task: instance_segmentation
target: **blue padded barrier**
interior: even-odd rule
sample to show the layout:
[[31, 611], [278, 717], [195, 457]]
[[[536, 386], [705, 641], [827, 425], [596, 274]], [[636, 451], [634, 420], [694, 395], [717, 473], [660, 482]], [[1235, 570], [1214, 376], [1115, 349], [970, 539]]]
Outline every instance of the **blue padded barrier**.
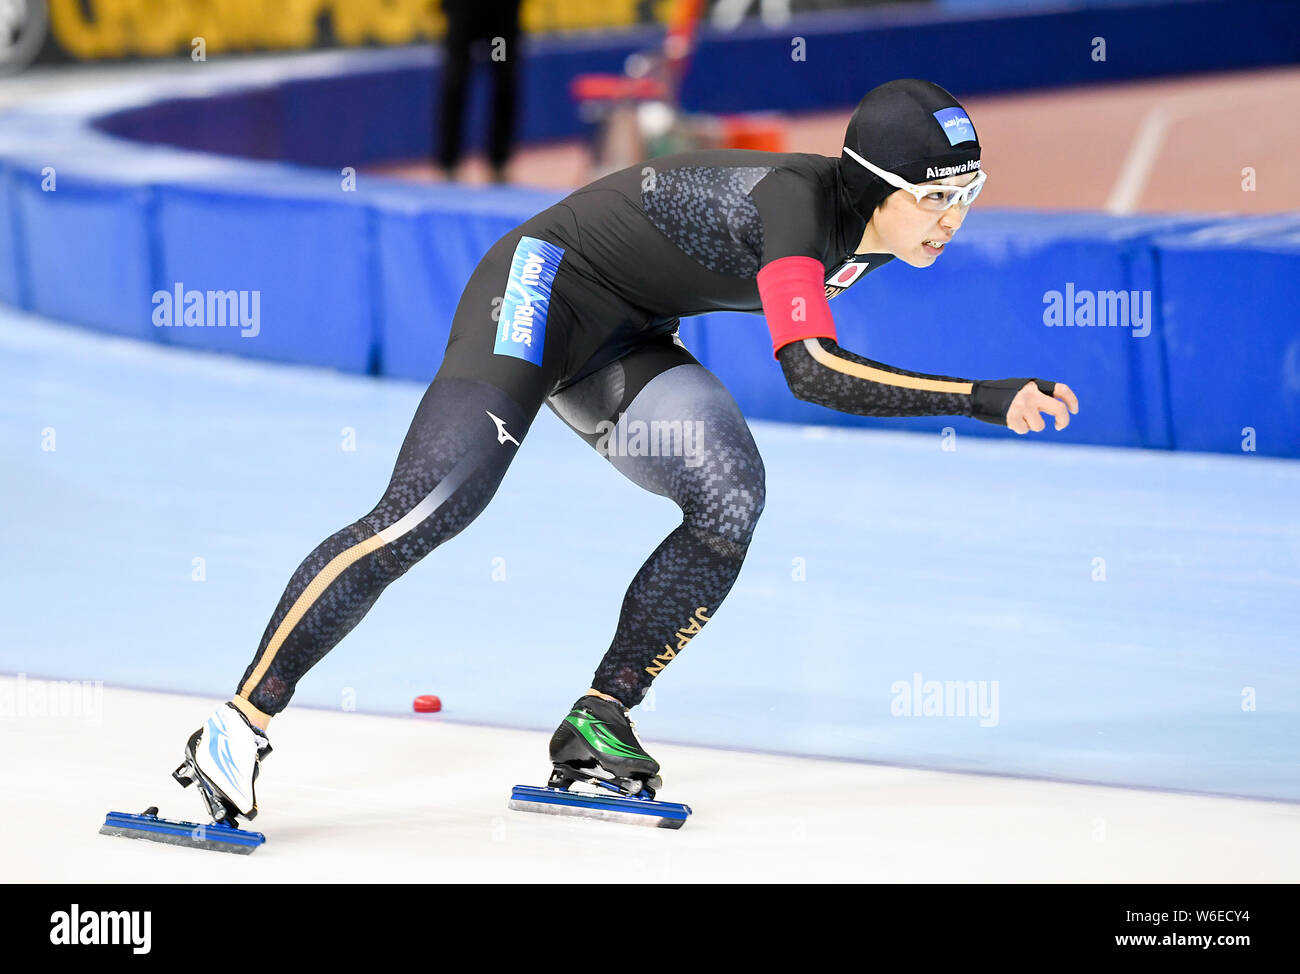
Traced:
[[[409, 200], [400, 205], [395, 199], [377, 209], [374, 244], [380, 307], [379, 317], [380, 371], [388, 375], [428, 381], [439, 367], [461, 293], [479, 260], [494, 242], [533, 213], [545, 208], [558, 199], [558, 194], [527, 190], [477, 191], [440, 187], [427, 189], [416, 202]], [[483, 309], [486, 321], [492, 308]]]
[[25, 307], [39, 314], [134, 338], [149, 338], [150, 249], [146, 218], [149, 195], [148, 187], [84, 178], [62, 170], [56, 173], [55, 191], [43, 191], [41, 171], [15, 170], [11, 184], [15, 214], [22, 229]]
[[1262, 455], [1300, 457], [1300, 213], [1280, 216], [1226, 221], [1196, 232], [1160, 237], [1156, 242], [1162, 287], [1162, 311], [1168, 367], [1168, 410], [1175, 449], [1241, 453], [1253, 429], [1253, 450]]
[[355, 372], [368, 372], [376, 354], [375, 307], [369, 264], [368, 216], [365, 208], [347, 201], [347, 193], [335, 192], [338, 202], [210, 188], [165, 185], [157, 189], [158, 288], [227, 292], [257, 293], [257, 322], [251, 327], [218, 327], [209, 318], [203, 327], [157, 327], [155, 338], [168, 343], [280, 361], [328, 366]]
[[15, 173], [7, 166], [0, 163], [0, 301], [15, 307], [28, 308], [26, 289], [27, 274], [23, 266], [25, 260], [25, 243], [22, 223], [18, 218], [15, 189]]

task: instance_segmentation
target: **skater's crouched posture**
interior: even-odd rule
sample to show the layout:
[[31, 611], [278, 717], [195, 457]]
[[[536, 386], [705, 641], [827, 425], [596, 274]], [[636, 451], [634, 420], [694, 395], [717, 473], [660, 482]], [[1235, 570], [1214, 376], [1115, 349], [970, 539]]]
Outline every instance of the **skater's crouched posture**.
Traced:
[[[737, 578], [764, 504], [764, 467], [746, 423], [731, 395], [676, 336], [679, 317], [715, 310], [763, 311], [773, 335], [774, 353], [795, 396], [849, 413], [881, 416], [966, 415], [1024, 432], [1043, 429], [1042, 410], [1063, 429], [1078, 403], [1065, 385], [1022, 378], [985, 382], [912, 372], [865, 359], [838, 346], [828, 300], [896, 257], [917, 268], [932, 265], [955, 234], [983, 183], [979, 143], [970, 118], [951, 95], [932, 83], [905, 79], [877, 87], [861, 101], [850, 122], [842, 157], [727, 150], [682, 153], [612, 174], [579, 190], [497, 241], [473, 273], [457, 308], [444, 360], [418, 408], [387, 489], [373, 510], [329, 537], [304, 560], [290, 580], [235, 695], [189, 740], [188, 763], [218, 821], [256, 815], [254, 785], [268, 721], [287, 706], [299, 679], [360, 621], [386, 586], [473, 520], [488, 504], [544, 403], [631, 481], [680, 505], [683, 521], [652, 553], [627, 588], [614, 636], [590, 684], [552, 737], [553, 785], [598, 778], [630, 795], [654, 795], [659, 767], [636, 738], [627, 710], [641, 701], [652, 681], [712, 619]], [[636, 456], [606, 447], [653, 428], [679, 436], [683, 449]]]

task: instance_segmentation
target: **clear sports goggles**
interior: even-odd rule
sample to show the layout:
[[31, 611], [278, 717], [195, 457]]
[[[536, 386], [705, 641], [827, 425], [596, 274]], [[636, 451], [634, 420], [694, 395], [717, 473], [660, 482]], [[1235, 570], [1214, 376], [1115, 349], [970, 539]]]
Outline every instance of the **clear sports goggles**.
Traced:
[[977, 198], [986, 179], [986, 173], [981, 170], [971, 182], [964, 186], [932, 185], [918, 185], [911, 183], [892, 173], [875, 166], [846, 146], [843, 151], [867, 169], [890, 185], [908, 192], [914, 196], [919, 207], [926, 210], [943, 211], [958, 203], [968, 206]]

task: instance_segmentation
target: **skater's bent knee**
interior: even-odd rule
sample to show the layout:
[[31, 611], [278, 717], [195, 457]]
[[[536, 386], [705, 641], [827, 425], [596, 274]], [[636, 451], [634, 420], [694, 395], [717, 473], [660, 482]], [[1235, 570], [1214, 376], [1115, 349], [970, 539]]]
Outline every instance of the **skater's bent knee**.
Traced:
[[718, 535], [732, 544], [747, 546], [765, 506], [765, 473], [761, 460], [756, 456], [731, 456], [714, 456], [699, 466], [691, 476], [685, 478], [684, 488], [677, 498], [689, 524], [698, 530]]
[[382, 528], [373, 510], [348, 527], [356, 544], [374, 548], [371, 554], [375, 564], [390, 582], [405, 574], [419, 559], [402, 558], [395, 545], [383, 542], [380, 533]]

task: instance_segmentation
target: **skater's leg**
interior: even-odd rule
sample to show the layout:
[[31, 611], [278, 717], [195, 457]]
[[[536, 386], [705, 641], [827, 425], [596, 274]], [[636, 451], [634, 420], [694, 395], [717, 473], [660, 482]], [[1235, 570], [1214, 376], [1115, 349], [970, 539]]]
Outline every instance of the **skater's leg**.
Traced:
[[562, 326], [547, 330], [544, 318], [534, 328], [543, 353], [539, 363], [495, 352], [497, 327], [494, 315], [510, 273], [515, 240], [505, 237], [475, 270], [459, 302], [443, 364], [424, 396], [405, 439], [387, 489], [373, 510], [325, 540], [302, 562], [287, 585], [232, 702], [259, 728], [287, 705], [299, 679], [362, 619], [384, 588], [432, 550], [465, 528], [489, 502], [550, 388], [565, 353]]
[[[464, 529], [488, 504], [525, 435], [538, 406], [528, 412], [503, 391], [487, 383], [439, 375], [427, 389], [403, 445], [389, 485], [374, 509], [321, 543], [295, 570], [266, 628], [254, 660], [246, 670], [235, 703], [259, 726], [286, 706], [299, 679], [360, 621], [386, 587], [439, 545]], [[494, 415], [510, 435], [501, 439]]]
[[[185, 762], [173, 775], [183, 786], [196, 783], [215, 821], [232, 821], [236, 813], [250, 819], [258, 812], [253, 787], [270, 744], [264, 732], [272, 716], [287, 706], [299, 679], [359, 622], [386, 586], [447, 539], [464, 529], [490, 501], [547, 394], [554, 389], [570, 355], [568, 303], [551, 301], [551, 285], [565, 248], [519, 231], [499, 239], [474, 271], [458, 303], [442, 365], [423, 397], [401, 449], [387, 489], [371, 511], [321, 543], [298, 567], [285, 589], [232, 701], [222, 705], [188, 741]], [[498, 328], [504, 295], [516, 310]]]
[[[634, 578], [625, 595], [616, 632], [592, 682], [592, 690], [630, 708], [641, 701], [655, 676], [696, 636], [728, 594], [740, 570], [765, 499], [764, 467], [742, 413], [723, 384], [679, 345], [665, 343], [639, 350], [548, 399], [553, 410], [633, 482], [680, 505], [684, 521], [659, 545]], [[645, 452], [633, 446], [638, 435], [660, 455], [619, 455]]]

